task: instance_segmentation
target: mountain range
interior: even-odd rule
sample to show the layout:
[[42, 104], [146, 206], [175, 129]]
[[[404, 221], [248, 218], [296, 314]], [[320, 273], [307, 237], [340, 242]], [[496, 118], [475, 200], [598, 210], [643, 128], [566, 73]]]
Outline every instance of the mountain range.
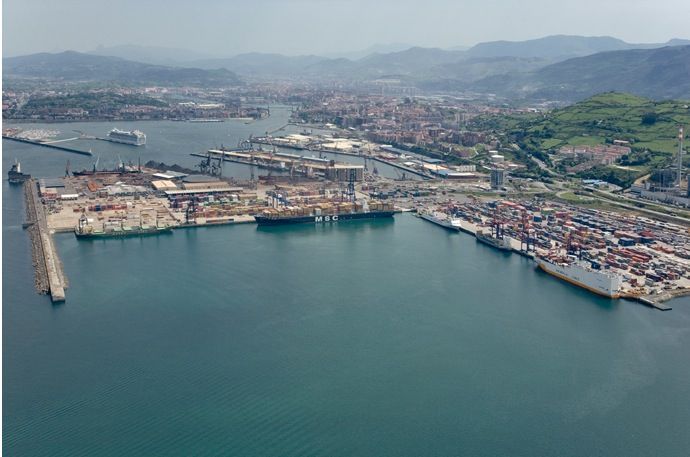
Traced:
[[[57, 54], [39, 54], [3, 59], [4, 75], [19, 77], [47, 77], [71, 80], [121, 81], [128, 83], [203, 85], [233, 85], [239, 83], [238, 75], [246, 79], [281, 80], [303, 80], [328, 83], [332, 81], [359, 83], [380, 79], [395, 79], [402, 84], [432, 91], [470, 91], [495, 94], [512, 99], [542, 99], [574, 101], [608, 90], [625, 91], [652, 98], [690, 98], [689, 82], [690, 40], [677, 39], [655, 44], [634, 44], [610, 37], [589, 37], [558, 35], [518, 42], [497, 41], [478, 44], [468, 49], [448, 49], [413, 47], [392, 52], [375, 52], [357, 59], [326, 57], [313, 55], [287, 56], [279, 54], [249, 53], [227, 58], [203, 58], [191, 51], [133, 46], [96, 49], [94, 53], [119, 53], [120, 57], [68, 52]], [[389, 45], [395, 49], [405, 45]]]
[[188, 67], [175, 67], [149, 64], [115, 57], [99, 56], [70, 51], [55, 54], [45, 53], [3, 58], [3, 77], [24, 78], [36, 78], [69, 82], [108, 82], [127, 85], [139, 85], [144, 84], [159, 85], [226, 86], [238, 85], [242, 82], [233, 71], [222, 68], [212, 70]]
[[[354, 80], [380, 75], [414, 75], [449, 64], [448, 71], [466, 61], [478, 62], [472, 59], [493, 59], [505, 67], [507, 61], [526, 59], [533, 64], [538, 60], [543, 66], [560, 61], [602, 52], [636, 49], [653, 49], [667, 46], [690, 45], [690, 40], [673, 39], [665, 43], [653, 43], [635, 44], [611, 37], [592, 37], [561, 35], [554, 35], [536, 39], [521, 41], [497, 41], [480, 43], [468, 48], [458, 46], [450, 49], [417, 47], [399, 43], [384, 45], [379, 44], [358, 52], [324, 55], [287, 56], [273, 53], [248, 53], [224, 58], [200, 57], [192, 51], [130, 45], [94, 49], [91, 54], [111, 56], [153, 64], [160, 64], [208, 69], [225, 68], [242, 76], [255, 77], [259, 75], [266, 78], [293, 76], [327, 76], [334, 71], [341, 75], [344, 70]], [[485, 64], [491, 60], [479, 60]]]

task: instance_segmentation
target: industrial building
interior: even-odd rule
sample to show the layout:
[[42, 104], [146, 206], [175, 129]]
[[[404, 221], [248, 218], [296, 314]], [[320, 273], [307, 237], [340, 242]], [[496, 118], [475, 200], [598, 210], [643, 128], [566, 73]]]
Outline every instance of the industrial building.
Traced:
[[498, 168], [492, 168], [491, 171], [490, 177], [491, 189], [500, 189], [504, 184], [504, 180], [505, 170]]

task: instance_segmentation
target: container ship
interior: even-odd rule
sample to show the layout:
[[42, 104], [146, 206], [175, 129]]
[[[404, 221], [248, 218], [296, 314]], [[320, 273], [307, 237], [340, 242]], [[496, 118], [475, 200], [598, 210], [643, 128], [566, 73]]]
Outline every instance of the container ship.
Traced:
[[11, 168], [8, 172], [8, 180], [10, 184], [20, 184], [26, 181], [31, 178], [31, 175], [27, 174], [21, 172], [21, 166], [19, 162], [15, 160], [15, 163], [11, 167]]
[[420, 218], [442, 227], [448, 230], [453, 231], [459, 232], [460, 228], [458, 224], [454, 223], [454, 220], [444, 213], [435, 212], [431, 213], [423, 212], [418, 214]]
[[269, 209], [254, 217], [259, 226], [297, 224], [303, 223], [322, 224], [330, 224], [353, 220], [387, 218], [392, 217], [396, 212], [392, 204], [379, 202], [370, 202], [367, 206], [356, 203], [343, 203], [335, 204], [331, 203], [303, 206], [288, 206]]
[[486, 233], [481, 232], [477, 232], [476, 237], [477, 241], [483, 243], [500, 250], [507, 251], [512, 251], [512, 247], [509, 241], [503, 236], [498, 238]]
[[622, 284], [622, 277], [614, 273], [595, 268], [593, 264], [585, 261], [579, 260], [574, 256], [563, 257], [553, 256], [541, 256], [539, 255], [535, 257], [538, 267], [547, 273], [578, 286], [600, 295], [610, 298], [619, 298], [621, 295], [620, 291]]
[[172, 233], [172, 227], [168, 226], [159, 226], [155, 225], [151, 226], [145, 225], [130, 227], [122, 225], [111, 227], [109, 229], [97, 230], [89, 223], [87, 218], [83, 215], [79, 220], [77, 227], [75, 229], [75, 236], [79, 239], [117, 238], [123, 237], [156, 235], [163, 234]]
[[120, 130], [115, 128], [108, 133], [107, 138], [109, 141], [137, 146], [141, 146], [146, 144], [146, 135], [142, 132], [138, 130], [128, 131]]

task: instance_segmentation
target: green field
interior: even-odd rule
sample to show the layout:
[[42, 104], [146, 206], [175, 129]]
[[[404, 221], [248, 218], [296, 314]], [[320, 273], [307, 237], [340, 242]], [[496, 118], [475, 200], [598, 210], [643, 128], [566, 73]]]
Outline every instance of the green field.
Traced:
[[508, 135], [527, 142], [545, 152], [555, 152], [562, 145], [591, 145], [605, 143], [611, 143], [615, 140], [630, 141], [634, 150], [649, 150], [657, 153], [674, 154], [678, 146], [677, 138], [679, 125], [690, 127], [690, 101], [678, 101], [670, 100], [657, 102], [632, 95], [611, 92], [597, 95], [579, 103], [541, 115], [526, 114], [478, 117], [475, 122], [477, 127], [505, 132]]
[[612, 93], [598, 95], [577, 104], [551, 112], [539, 120], [527, 120], [523, 127], [529, 135], [539, 138], [538, 144], [544, 150], [554, 150], [563, 145], [590, 145], [604, 143], [610, 143], [614, 140], [628, 140], [634, 150], [650, 150], [651, 152], [671, 154], [676, 152], [678, 145], [677, 138], [679, 125], [690, 126], [690, 102], [678, 101], [666, 101], [656, 102], [628, 94]]
[[636, 178], [652, 169], [670, 164], [678, 149], [678, 129], [680, 125], [686, 126], [686, 139], [690, 123], [690, 101], [655, 101], [628, 94], [610, 92], [597, 95], [579, 103], [541, 115], [525, 114], [478, 117], [474, 121], [477, 129], [489, 129], [503, 135], [503, 142], [515, 142], [524, 150], [538, 157], [556, 153], [560, 147], [568, 145], [583, 145], [612, 144], [614, 140], [628, 141], [633, 152], [621, 160], [621, 164], [631, 167], [628, 171], [610, 167], [598, 167], [585, 173], [581, 177], [602, 178], [623, 186], [628, 185]]

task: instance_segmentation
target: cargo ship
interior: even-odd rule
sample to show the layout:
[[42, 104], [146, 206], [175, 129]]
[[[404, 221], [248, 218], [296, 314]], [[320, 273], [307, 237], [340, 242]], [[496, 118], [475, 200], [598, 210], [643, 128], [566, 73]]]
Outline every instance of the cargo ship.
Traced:
[[292, 207], [272, 208], [254, 217], [259, 226], [298, 224], [330, 224], [354, 220], [390, 218], [396, 213], [392, 204], [384, 203], [371, 203], [365, 206], [352, 204], [338, 205], [327, 204], [323, 205], [314, 205], [302, 207]]
[[120, 130], [115, 128], [108, 133], [107, 138], [109, 141], [114, 142], [137, 146], [141, 146], [146, 144], [146, 135], [142, 132], [138, 130], [128, 131]]
[[72, 171], [72, 175], [76, 177], [79, 176], [104, 175], [119, 175], [126, 172], [119, 170], [85, 170], [78, 171]]
[[422, 212], [417, 215], [421, 218], [439, 226], [448, 230], [453, 231], [460, 232], [460, 226], [454, 223], [453, 219], [452, 219], [444, 213], [433, 212], [433, 213]]
[[507, 251], [512, 251], [512, 247], [508, 239], [503, 236], [499, 238], [493, 236], [482, 232], [477, 232], [476, 237], [477, 241], [483, 243], [500, 250]]
[[136, 236], [146, 236], [172, 233], [172, 227], [168, 226], [150, 226], [144, 225], [132, 227], [123, 226], [113, 227], [107, 230], [96, 230], [93, 226], [89, 224], [88, 220], [84, 214], [79, 220], [77, 227], [75, 227], [75, 236], [79, 239], [117, 238]]
[[140, 167], [136, 168], [133, 166], [126, 166], [124, 163], [120, 162], [117, 168], [110, 170], [102, 169], [104, 170], [98, 170], [97, 168], [99, 160], [98, 158], [90, 171], [86, 169], [79, 171], [72, 171], [72, 175], [76, 177], [79, 176], [106, 175], [116, 175], [134, 173], [140, 173]]
[[15, 160], [15, 163], [11, 167], [11, 168], [8, 172], [8, 180], [10, 184], [20, 184], [26, 181], [31, 178], [31, 175], [27, 174], [21, 172], [21, 166], [19, 162]]
[[612, 272], [594, 268], [592, 264], [585, 261], [579, 260], [574, 256], [563, 257], [553, 256], [543, 256], [537, 255], [535, 259], [539, 268], [547, 273], [559, 278], [570, 283], [588, 290], [599, 295], [611, 298], [619, 298], [621, 295], [622, 277]]

